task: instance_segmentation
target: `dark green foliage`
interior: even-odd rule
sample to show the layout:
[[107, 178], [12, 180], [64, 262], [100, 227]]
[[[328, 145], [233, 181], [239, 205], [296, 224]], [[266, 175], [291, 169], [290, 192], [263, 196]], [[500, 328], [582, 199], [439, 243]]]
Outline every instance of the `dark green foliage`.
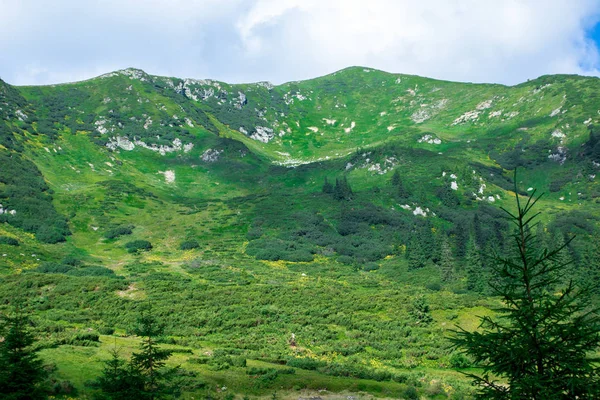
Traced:
[[18, 151], [22, 151], [22, 146], [20, 142], [18, 142], [15, 136], [12, 131], [7, 124], [0, 120], [0, 146], [4, 146], [8, 149]]
[[79, 332], [67, 339], [62, 343], [77, 346], [93, 346], [98, 345], [99, 341], [99, 334], [94, 332]]
[[188, 250], [195, 249], [200, 247], [200, 245], [197, 240], [189, 240], [182, 242], [179, 246], [181, 250]]
[[452, 254], [452, 250], [449, 242], [446, 236], [442, 236], [439, 266], [440, 267], [441, 277], [443, 281], [447, 282], [453, 279], [454, 275], [454, 266], [455, 262]]
[[398, 200], [406, 200], [411, 196], [411, 192], [407, 189], [402, 179], [398, 169], [396, 169], [391, 179], [391, 184], [395, 191], [396, 197], [397, 195]]
[[[516, 229], [513, 239], [514, 251], [507, 256], [498, 258], [494, 270], [498, 278], [491, 283], [492, 292], [503, 299], [504, 306], [497, 310], [501, 318], [483, 317], [481, 321], [481, 331], [469, 332], [463, 330], [458, 332], [453, 341], [484, 370], [482, 375], [469, 374], [479, 387], [478, 398], [517, 399], [596, 399], [600, 394], [600, 378], [596, 360], [590, 356], [597, 348], [600, 337], [600, 322], [596, 309], [590, 308], [589, 292], [575, 287], [571, 280], [564, 286], [566, 265], [558, 260], [565, 246], [549, 250], [537, 247], [535, 237], [531, 232], [532, 221], [536, 216], [531, 211], [538, 199], [532, 195], [523, 206], [517, 195], [517, 212], [509, 216]], [[506, 378], [507, 385], [498, 383], [497, 378]]]
[[37, 167], [31, 162], [22, 158], [18, 153], [0, 152], [0, 183], [4, 184], [0, 190], [0, 202], [6, 210], [16, 210], [14, 215], [6, 213], [0, 215], [0, 223], [5, 222], [29, 232], [35, 233], [37, 239], [45, 243], [56, 243], [65, 241], [70, 232], [65, 218], [57, 213], [52, 203], [52, 197], [47, 189], [49, 189]]
[[410, 237], [407, 247], [406, 255], [408, 262], [408, 266], [409, 270], [413, 270], [423, 268], [426, 264], [430, 254], [426, 251], [421, 234], [416, 233]]
[[77, 276], [89, 276], [106, 277], [117, 278], [113, 270], [102, 266], [91, 265], [89, 266], [84, 266], [77, 268], [72, 269], [66, 272], [68, 275]]
[[322, 188], [322, 192], [326, 194], [333, 194], [334, 192], [334, 187], [328, 180], [326, 176]]
[[115, 331], [116, 330], [112, 327], [110, 327], [102, 326], [98, 328], [98, 332], [103, 335], [112, 335]]
[[132, 225], [125, 225], [123, 226], [119, 226], [111, 229], [106, 232], [104, 236], [108, 239], [115, 239], [121, 236], [125, 235], [129, 235], [133, 233], [133, 230], [134, 226]]
[[19, 246], [19, 241], [16, 239], [11, 237], [5, 236], [0, 236], [0, 245], [4, 244], [5, 245], [15, 246]]
[[148, 313], [142, 313], [138, 321], [137, 325], [133, 330], [136, 335], [144, 337], [140, 346], [140, 351], [132, 354], [131, 364], [144, 378], [144, 391], [147, 397], [151, 399], [160, 398], [172, 390], [168, 384], [173, 371], [170, 369], [165, 368], [165, 362], [171, 355], [170, 351], [159, 348], [156, 342], [155, 338], [163, 334], [164, 327], [157, 321], [155, 317]]
[[82, 260], [77, 257], [70, 255], [68, 256], [67, 256], [61, 261], [62, 263], [63, 264], [75, 267], [81, 266], [82, 264]]
[[[292, 368], [281, 369], [269, 368], [260, 368], [252, 367], [247, 370], [247, 374], [253, 376], [254, 380], [253, 381], [254, 386], [259, 388], [266, 387], [276, 380], [279, 375], [284, 375], [295, 374], [296, 371]], [[275, 394], [272, 396], [275, 397]]]
[[9, 400], [22, 400], [46, 398], [40, 387], [40, 383], [45, 379], [47, 374], [44, 369], [43, 365], [36, 352], [32, 347], [35, 341], [30, 329], [30, 320], [23, 312], [21, 308], [17, 306], [12, 316], [5, 315], [0, 326], [0, 334], [4, 339], [0, 344], [0, 397]]
[[310, 358], [289, 358], [286, 364], [291, 367], [309, 370], [317, 370], [317, 369], [325, 366], [327, 363]]
[[470, 237], [467, 243], [465, 261], [467, 276], [467, 289], [475, 291], [483, 294], [487, 289], [489, 280], [489, 274], [482, 261], [480, 251], [476, 244], [474, 238]]
[[131, 241], [125, 244], [125, 247], [129, 253], [136, 253], [142, 251], [147, 251], [151, 250], [153, 246], [152, 245], [149, 241], [145, 240], [134, 240], [136, 241]]
[[408, 400], [418, 400], [419, 398], [419, 396], [417, 390], [414, 386], [410, 386], [406, 388], [404, 392], [404, 397]]
[[454, 352], [450, 357], [449, 361], [451, 366], [458, 369], [468, 368], [472, 366], [472, 362], [464, 353], [460, 352]]
[[100, 277], [121, 278], [114, 273], [111, 269], [101, 266], [96, 266], [92, 265], [88, 266], [75, 266], [62, 262], [64, 263], [52, 262], [45, 262], [36, 268], [35, 272], [51, 274], [57, 274], [55, 273], [65, 274], [73, 276], [85, 277], [86, 276], [90, 277], [93, 276]]
[[347, 180], [346, 175], [341, 178], [336, 178], [336, 182], [333, 191], [333, 198], [339, 201], [344, 200], [351, 200], [353, 197], [353, 192]]
[[119, 355], [116, 349], [111, 352], [112, 358], [104, 363], [104, 368], [102, 374], [94, 384], [101, 392], [94, 397], [99, 400], [128, 400], [136, 398], [144, 398], [144, 380], [139, 370], [135, 368], [132, 364], [126, 363]]
[[582, 155], [596, 162], [600, 162], [600, 127], [589, 125], [589, 138], [584, 144], [582, 150]]
[[444, 206], [449, 207], [456, 207], [460, 204], [460, 200], [457, 195], [455, 190], [450, 187], [450, 182], [440, 187], [436, 190], [436, 195], [440, 200]]
[[125, 362], [115, 349], [112, 353], [112, 358], [105, 362], [103, 374], [94, 384], [102, 392], [96, 397], [100, 399], [120, 400], [130, 399], [151, 400], [164, 398], [168, 395], [175, 394], [179, 391], [172, 384], [178, 368], [165, 368], [165, 362], [170, 356], [172, 352], [159, 348], [156, 340], [163, 332], [163, 326], [159, 324], [154, 316], [144, 311], [138, 319], [132, 331], [137, 335], [143, 337], [139, 352], [133, 352], [130, 362]]
[[253, 240], [246, 250], [247, 254], [256, 257], [257, 259], [273, 261], [282, 260], [297, 262], [309, 262], [313, 260], [314, 256], [313, 252], [314, 246], [303, 241], [295, 241], [270, 238]]
[[432, 322], [433, 318], [431, 317], [429, 304], [427, 302], [424, 297], [420, 296], [413, 300], [412, 305], [410, 312], [418, 324], [428, 324]]
[[45, 273], [66, 273], [74, 269], [73, 265], [64, 264], [56, 262], [44, 262], [36, 268], [36, 272]]
[[546, 162], [548, 162], [548, 150], [552, 149], [553, 145], [547, 140], [542, 140], [532, 143], [530, 135], [524, 135], [518, 143], [503, 152], [493, 149], [495, 150], [490, 151], [490, 157], [496, 160], [497, 163], [503, 168], [507, 170], [513, 170], [519, 167], [533, 168]]

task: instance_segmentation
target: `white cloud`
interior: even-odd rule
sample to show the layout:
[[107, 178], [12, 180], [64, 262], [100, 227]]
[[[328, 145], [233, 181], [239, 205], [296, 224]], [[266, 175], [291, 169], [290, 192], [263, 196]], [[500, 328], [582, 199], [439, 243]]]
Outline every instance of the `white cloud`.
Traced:
[[[457, 1], [437, 0], [424, 1], [354, 0], [259, 0], [246, 16], [241, 16], [237, 25], [249, 57], [266, 57], [284, 53], [289, 68], [309, 76], [351, 65], [363, 65], [395, 72], [410, 73], [455, 80], [515, 83], [547, 73], [571, 73], [598, 74], [599, 57], [597, 48], [584, 34], [600, 11], [600, 3], [592, 0], [554, 0], [540, 1], [506, 0], [499, 2], [472, 0]], [[277, 26], [277, 36], [286, 38], [278, 47], [271, 46], [271, 30], [261, 30], [267, 26]]]
[[496, 1], [464, 0], [230, 0], [107, 0], [100, 1], [55, 0], [50, 8], [43, 0], [0, 0], [0, 76], [13, 84], [44, 83], [76, 80], [131, 66], [141, 68], [151, 73], [200, 78], [208, 77], [237, 82], [242, 81], [270, 80], [276, 83], [322, 75], [352, 65], [361, 65], [390, 71], [464, 81], [516, 83], [544, 74], [559, 73], [599, 74], [600, 58], [596, 44], [586, 37], [586, 30], [600, 19], [600, 2], [593, 0], [511, 0]]

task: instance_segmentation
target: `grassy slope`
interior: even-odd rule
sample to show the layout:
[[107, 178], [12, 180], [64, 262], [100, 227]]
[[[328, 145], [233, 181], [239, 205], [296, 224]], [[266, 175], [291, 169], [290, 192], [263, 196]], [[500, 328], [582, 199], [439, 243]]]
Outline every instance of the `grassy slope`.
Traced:
[[[472, 174], [471, 162], [497, 167], [490, 151], [510, 151], [527, 135], [529, 144], [545, 139], [543, 152], [557, 147], [562, 139], [550, 135], [558, 128], [567, 136], [562, 141], [570, 150], [566, 164], [547, 162], [527, 169], [521, 176], [524, 183], [547, 191], [553, 176], [585, 170], [574, 156], [587, 134], [585, 123], [595, 123], [598, 79], [565, 76], [545, 77], [514, 87], [452, 83], [361, 68], [351, 68], [314, 80], [289, 83], [272, 88], [257, 84], [241, 85], [196, 81], [187, 84], [192, 96], [212, 88], [216, 94], [197, 101], [177, 92], [181, 80], [127, 72], [70, 85], [18, 88], [42, 119], [49, 115], [47, 102], [54, 97], [77, 99], [64, 108], [54, 141], [43, 135], [29, 135], [26, 150], [53, 190], [56, 208], [69, 218], [73, 234], [64, 245], [44, 245], [4, 223], [0, 232], [21, 238], [21, 247], [1, 246], [3, 274], [34, 268], [42, 260], [56, 260], [69, 253], [106, 266], [125, 276], [130, 287], [120, 295], [111, 290], [81, 307], [82, 323], [75, 323], [67, 304], [57, 304], [55, 314], [38, 307], [40, 318], [61, 319], [71, 329], [109, 324], [125, 329], [139, 301], [151, 299], [163, 313], [168, 307], [169, 287], [155, 287], [151, 274], [168, 273], [184, 279], [177, 290], [183, 293], [205, 290], [202, 338], [192, 344], [195, 353], [207, 348], [258, 346], [267, 357], [294, 354], [284, 344], [291, 331], [297, 334], [306, 353], [328, 361], [356, 363], [400, 373], [416, 366], [428, 379], [439, 378], [452, 385], [462, 385], [455, 377], [447, 378], [450, 352], [441, 336], [456, 322], [468, 328], [475, 328], [474, 314], [487, 313], [488, 301], [444, 291], [431, 292], [424, 285], [440, 278], [435, 267], [410, 273], [402, 256], [383, 259], [377, 272], [364, 273], [325, 258], [309, 263], [258, 261], [244, 253], [250, 223], [277, 204], [286, 206], [277, 217], [292, 225], [296, 212], [311, 208], [334, 220], [339, 210], [336, 203], [319, 195], [323, 180], [347, 173], [354, 189], [386, 208], [398, 205], [390, 198], [369, 194], [372, 187], [387, 185], [393, 169], [399, 167], [407, 181], [424, 188], [426, 202], [435, 203], [434, 188], [446, 184], [441, 172], [456, 173], [461, 195], [474, 178], [486, 181], [485, 196], [501, 196], [494, 204], [509, 205], [511, 193], [493, 184], [483, 171]], [[117, 111], [135, 126], [152, 119], [154, 126], [192, 108], [199, 111], [181, 140], [195, 144], [190, 153], [179, 151], [164, 155], [144, 149], [110, 151], [93, 143], [98, 137], [92, 131], [71, 129], [67, 123], [81, 115], [94, 115], [93, 123], [103, 117], [115, 131], [104, 136], [127, 134], [110, 115]], [[61, 372], [83, 390], [84, 379], [95, 374], [112, 338], [104, 338], [100, 350], [67, 346], [46, 350], [44, 356], [57, 362]], [[275, 390], [297, 387], [360, 390], [386, 396], [399, 396], [401, 386], [356, 382], [301, 371], [293, 378], [248, 394], [265, 395]], [[559, 192], [551, 193], [541, 204], [549, 213], [573, 209], [594, 210], [591, 193], [596, 190], [596, 180], [570, 179]], [[424, 294], [432, 306], [435, 322], [430, 328], [415, 327], [408, 313], [411, 300]], [[200, 368], [204, 380], [237, 388], [235, 393], [246, 393], [247, 379], [242, 372], [216, 372]], [[259, 125], [272, 128], [277, 136], [267, 144], [252, 139], [240, 132], [236, 122], [249, 123], [246, 132]], [[131, 256], [122, 245], [132, 239], [151, 240], [154, 251]], [[407, 326], [416, 331], [397, 353], [389, 353], [395, 342], [384, 335], [387, 330], [399, 336]], [[135, 224], [134, 235], [111, 240], [102, 237], [111, 226]], [[240, 119], [233, 104], [241, 91], [246, 94], [252, 118]], [[176, 335], [186, 336], [194, 324], [163, 315]], [[225, 303], [230, 296], [252, 305], [266, 293], [271, 304], [241, 308]], [[338, 353], [335, 344], [364, 346], [352, 358]], [[201, 156], [209, 149], [224, 150], [217, 162], [205, 162]], [[183, 251], [178, 248], [184, 239], [199, 239], [200, 249]], [[34, 288], [28, 294], [53, 298], [51, 286]], [[342, 315], [358, 315], [371, 327], [358, 327]], [[73, 371], [74, 361], [95, 360], [85, 370]], [[265, 324], [245, 325], [256, 313], [261, 314]], [[453, 125], [454, 120], [469, 112], [477, 118]], [[161, 171], [174, 171], [176, 181], [167, 184]], [[442, 140], [440, 144], [417, 142], [426, 135]], [[116, 305], [128, 311], [120, 318], [108, 309]], [[356, 329], [371, 329], [369, 339], [360, 339]], [[68, 277], [66, 287], [73, 289], [84, 283]], [[20, 282], [19, 275], [11, 275], [5, 289]], [[276, 164], [308, 164], [293, 169], [280, 167]], [[249, 352], [248, 359], [261, 359], [261, 351]], [[122, 339], [124, 348], [131, 348], [131, 339]], [[298, 310], [308, 310], [304, 319], [297, 316]], [[230, 330], [219, 330], [213, 318]], [[584, 193], [589, 200], [578, 199], [576, 193]], [[375, 165], [388, 173], [376, 173]]]

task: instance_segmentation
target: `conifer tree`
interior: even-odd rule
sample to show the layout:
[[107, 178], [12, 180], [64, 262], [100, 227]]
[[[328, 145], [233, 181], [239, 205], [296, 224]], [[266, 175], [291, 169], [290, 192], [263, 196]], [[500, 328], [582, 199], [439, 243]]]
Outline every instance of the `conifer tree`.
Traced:
[[322, 192], [326, 194], [331, 194], [334, 192], [334, 188], [332, 184], [328, 181], [327, 177], [325, 177], [324, 183], [322, 187]]
[[454, 258], [452, 254], [452, 250], [449, 242], [446, 236], [442, 234], [441, 245], [440, 270], [441, 274], [441, 278], [445, 283], [453, 279], [454, 273]]
[[171, 355], [170, 351], [159, 348], [155, 338], [163, 333], [163, 327], [159, 324], [154, 316], [147, 312], [142, 312], [133, 331], [137, 335], [143, 337], [139, 352], [133, 353], [131, 359], [127, 362], [121, 359], [116, 349], [112, 353], [112, 358], [105, 362], [102, 376], [96, 381], [96, 385], [101, 391], [95, 398], [99, 400], [127, 400], [131, 399], [148, 400], [160, 399], [177, 392], [177, 388], [173, 387], [172, 380], [177, 368], [167, 368], [164, 363]]
[[165, 362], [171, 355], [170, 351], [159, 348], [155, 338], [163, 333], [163, 328], [158, 322], [154, 316], [147, 312], [143, 312], [138, 321], [138, 325], [133, 329], [136, 335], [144, 337], [140, 346], [140, 352], [132, 354], [131, 364], [134, 368], [139, 370], [145, 379], [145, 386], [146, 398], [153, 400], [161, 397], [169, 391], [168, 382], [170, 375], [173, 371], [165, 368]]
[[398, 169], [396, 169], [391, 179], [391, 184], [395, 189], [396, 194], [399, 200], [403, 200], [409, 198], [411, 194], [410, 192], [405, 186], [403, 182], [399, 172]]
[[484, 270], [484, 266], [481, 259], [480, 251], [473, 236], [470, 236], [466, 246], [466, 251], [465, 260], [467, 275], [467, 289], [475, 291], [480, 293], [484, 292], [488, 282], [487, 275]]
[[393, 174], [391, 180], [391, 185], [393, 186], [397, 186], [401, 183], [401, 179], [400, 174], [398, 169], [396, 169]]
[[336, 200], [351, 200], [353, 195], [352, 190], [345, 176], [340, 179], [336, 177], [336, 183], [333, 191], [333, 195]]
[[116, 400], [141, 399], [145, 398], [145, 383], [144, 378], [140, 370], [121, 358], [116, 348], [111, 351], [111, 359], [105, 362], [102, 375], [94, 382], [101, 392], [95, 395], [95, 399], [100, 400]]
[[0, 397], [7, 400], [36, 399], [46, 397], [40, 387], [40, 383], [48, 376], [44, 369], [42, 360], [38, 357], [37, 352], [33, 347], [35, 339], [29, 328], [30, 321], [20, 305], [16, 305], [13, 315], [4, 316], [0, 332], [4, 340], [0, 341]]
[[470, 374], [478, 388], [478, 399], [533, 399], [537, 400], [556, 399], [600, 399], [600, 379], [597, 361], [589, 355], [597, 348], [600, 337], [600, 322], [596, 309], [591, 309], [589, 291], [576, 288], [572, 281], [563, 286], [565, 266], [556, 262], [565, 246], [551, 250], [535, 248], [535, 237], [529, 228], [537, 214], [532, 215], [532, 208], [540, 198], [532, 195], [523, 206], [517, 196], [517, 210], [515, 214], [508, 213], [517, 230], [513, 236], [514, 256], [497, 257], [494, 271], [498, 278], [491, 284], [492, 292], [502, 298], [503, 306], [497, 309], [498, 317], [485, 316], [481, 320], [480, 330], [473, 332], [460, 330], [452, 340], [484, 370], [481, 375]]
[[407, 250], [408, 269], [411, 270], [423, 268], [425, 265], [427, 260], [424, 248], [419, 236], [417, 233], [413, 233], [410, 238], [408, 243]]

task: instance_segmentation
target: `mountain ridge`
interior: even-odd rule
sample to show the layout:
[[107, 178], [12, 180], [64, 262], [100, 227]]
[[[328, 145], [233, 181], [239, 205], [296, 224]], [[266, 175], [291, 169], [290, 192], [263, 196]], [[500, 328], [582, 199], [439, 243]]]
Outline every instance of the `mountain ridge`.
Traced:
[[[537, 82], [535, 81], [550, 79], [554, 77], [559, 78], [571, 77], [572, 78], [595, 79], [600, 79], [600, 77], [592, 75], [568, 74], [561, 73], [553, 74], [546, 74], [517, 83], [513, 84], [507, 84], [488, 82], [455, 81], [447, 79], [433, 78], [422, 75], [414, 74], [408, 74], [400, 72], [392, 72], [365, 66], [356, 65], [350, 66], [328, 73], [314, 77], [305, 79], [287, 81], [275, 84], [270, 81], [252, 81], [229, 83], [232, 85], [242, 85], [265, 84], [276, 86], [282, 86], [287, 84], [304, 82], [335, 75], [350, 70], [369, 70], [391, 75], [421, 78], [430, 79], [428, 80], [450, 83], [458, 83], [474, 85], [495, 85], [509, 88]], [[226, 83], [226, 81], [214, 78], [184, 77], [179, 77], [168, 75], [151, 74], [147, 72], [142, 68], [130, 66], [105, 73], [85, 79], [73, 81], [42, 84], [30, 84], [16, 85], [6, 81], [0, 77], [0, 82], [16, 87], [36, 87], [69, 85], [87, 82], [103, 78], [126, 71], [136, 71], [142, 74], [158, 78], [181, 79], [179, 80], [212, 81]]]

